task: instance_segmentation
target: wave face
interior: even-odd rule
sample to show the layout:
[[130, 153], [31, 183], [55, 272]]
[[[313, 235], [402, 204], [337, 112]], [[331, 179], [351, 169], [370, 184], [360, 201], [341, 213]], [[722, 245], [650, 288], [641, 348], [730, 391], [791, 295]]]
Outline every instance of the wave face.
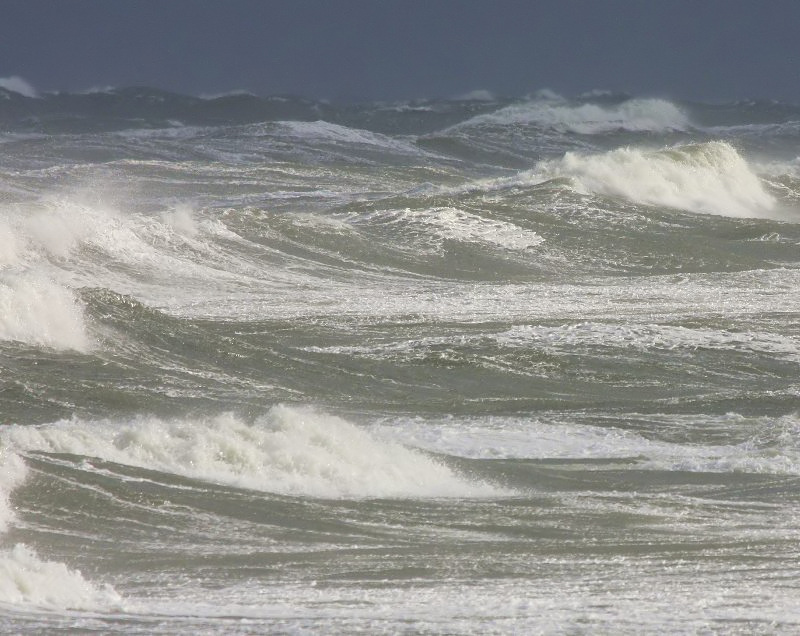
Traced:
[[685, 131], [691, 127], [690, 118], [677, 106], [661, 99], [631, 99], [611, 104], [580, 103], [574, 104], [555, 96], [549, 99], [512, 104], [491, 113], [483, 114], [464, 122], [461, 126], [473, 126], [482, 124], [509, 125], [529, 124], [551, 129], [564, 133], [568, 132], [589, 135], [618, 131], [647, 132]]
[[572, 99], [544, 92], [516, 100], [477, 91], [458, 99], [347, 105], [239, 93], [198, 99], [149, 89], [110, 89], [84, 94], [39, 94], [9, 77], [0, 95], [0, 632], [250, 633], [291, 632], [603, 633], [798, 632], [796, 539], [800, 500], [800, 320], [800, 107], [773, 103], [705, 104], [595, 92]]
[[569, 178], [577, 190], [587, 193], [623, 197], [637, 204], [669, 207], [694, 212], [737, 217], [769, 217], [775, 207], [775, 197], [769, 194], [764, 183], [735, 149], [726, 142], [709, 142], [704, 144], [680, 146], [650, 152], [628, 147], [615, 150], [599, 155], [582, 155], [567, 152], [562, 159], [544, 165], [544, 173], [551, 178], [564, 177]]

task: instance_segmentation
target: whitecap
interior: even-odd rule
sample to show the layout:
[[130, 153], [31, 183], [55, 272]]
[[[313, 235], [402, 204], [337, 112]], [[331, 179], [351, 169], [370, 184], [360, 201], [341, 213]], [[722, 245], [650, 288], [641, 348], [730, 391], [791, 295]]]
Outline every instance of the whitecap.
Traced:
[[107, 610], [119, 607], [123, 598], [109, 585], [97, 586], [83, 577], [80, 571], [69, 568], [65, 563], [42, 560], [32, 549], [23, 544], [17, 544], [11, 549], [0, 553], [0, 606], [4, 605], [51, 610], [75, 609], [80, 610]]
[[529, 180], [537, 182], [560, 177], [569, 178], [574, 188], [580, 192], [625, 198], [640, 204], [670, 207], [693, 212], [735, 217], [772, 217], [775, 213], [776, 201], [766, 190], [761, 180], [735, 148], [726, 142], [714, 141], [653, 151], [634, 148], [622, 148], [600, 154], [584, 154], [567, 152], [562, 159], [544, 162], [525, 177]]
[[34, 274], [0, 278], [0, 340], [21, 342], [63, 350], [70, 349], [85, 352], [91, 349], [93, 343], [89, 335], [82, 306], [71, 290], [47, 278]]
[[37, 451], [83, 455], [215, 483], [286, 495], [328, 498], [406, 498], [494, 496], [504, 494], [501, 489], [460, 476], [435, 459], [397, 443], [384, 440], [341, 418], [308, 408], [277, 406], [252, 424], [230, 414], [206, 418], [163, 419], [141, 416], [129, 421], [72, 419], [41, 426], [8, 426], [2, 432], [7, 444], [20, 452]]
[[600, 134], [622, 130], [633, 132], [661, 132], [689, 130], [692, 126], [689, 117], [677, 105], [662, 99], [631, 99], [615, 105], [601, 105], [589, 103], [571, 104], [553, 94], [528, 102], [512, 104], [494, 112], [480, 115], [459, 124], [453, 128], [460, 128], [484, 124], [507, 126], [520, 124], [535, 125], [552, 129], [561, 132], [569, 132], [589, 135]]

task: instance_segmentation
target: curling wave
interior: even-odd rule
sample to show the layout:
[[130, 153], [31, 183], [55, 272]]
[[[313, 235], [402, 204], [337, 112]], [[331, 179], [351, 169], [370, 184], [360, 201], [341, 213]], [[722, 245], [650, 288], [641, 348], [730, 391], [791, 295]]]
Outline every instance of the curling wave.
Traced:
[[432, 458], [398, 444], [376, 438], [346, 420], [305, 408], [277, 406], [252, 425], [230, 414], [204, 419], [181, 419], [168, 421], [152, 417], [140, 417], [128, 422], [69, 420], [43, 426], [9, 426], [2, 434], [9, 445], [23, 453], [33, 451], [77, 454], [212, 482], [279, 494], [328, 498], [378, 498], [492, 496], [502, 494], [501, 490], [460, 476]]
[[621, 148], [603, 154], [589, 155], [567, 152], [562, 159], [541, 163], [537, 178], [568, 178], [578, 191], [628, 199], [640, 204], [670, 207], [693, 212], [735, 217], [755, 217], [770, 218], [775, 214], [776, 200], [766, 190], [758, 176], [734, 147], [725, 142], [715, 141], [653, 151], [631, 148]]

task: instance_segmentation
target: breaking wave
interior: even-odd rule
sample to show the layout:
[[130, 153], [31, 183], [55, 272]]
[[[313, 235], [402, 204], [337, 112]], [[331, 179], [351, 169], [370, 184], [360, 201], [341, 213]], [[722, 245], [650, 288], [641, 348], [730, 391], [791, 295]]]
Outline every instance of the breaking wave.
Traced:
[[17, 277], [11, 277], [6, 280], [0, 279], [0, 341], [16, 341], [63, 350], [69, 349], [84, 352], [92, 348], [92, 340], [89, 336], [82, 308], [72, 291], [44, 277], [33, 275], [25, 275]]
[[766, 190], [760, 179], [734, 147], [725, 142], [715, 141], [653, 151], [631, 148], [621, 148], [602, 154], [590, 155], [567, 152], [562, 159], [546, 162], [540, 165], [535, 178], [568, 178], [578, 191], [628, 199], [636, 203], [670, 207], [693, 212], [735, 217], [771, 217], [775, 214], [776, 200]]
[[650, 132], [684, 131], [691, 128], [691, 123], [687, 115], [679, 108], [670, 102], [660, 99], [630, 99], [619, 104], [607, 105], [590, 103], [570, 104], [557, 97], [557, 99], [538, 100], [510, 105], [488, 114], [479, 115], [455, 127], [482, 124], [510, 125], [517, 124], [535, 125], [559, 131], [590, 135], [617, 131]]
[[80, 571], [69, 568], [63, 563], [43, 560], [32, 550], [24, 544], [17, 544], [10, 550], [0, 553], [0, 607], [4, 605], [31, 607], [48, 610], [72, 609], [77, 610], [106, 610], [118, 607], [122, 600], [121, 596], [109, 585], [97, 586], [84, 578]]
[[502, 494], [499, 489], [461, 477], [434, 459], [396, 443], [376, 438], [346, 420], [305, 408], [277, 406], [251, 425], [230, 414], [204, 419], [163, 420], [153, 417], [140, 417], [128, 422], [69, 420], [43, 426], [9, 426], [2, 434], [10, 446], [22, 452], [36, 451], [78, 454], [216, 483], [279, 494], [328, 498], [378, 498], [492, 496]]

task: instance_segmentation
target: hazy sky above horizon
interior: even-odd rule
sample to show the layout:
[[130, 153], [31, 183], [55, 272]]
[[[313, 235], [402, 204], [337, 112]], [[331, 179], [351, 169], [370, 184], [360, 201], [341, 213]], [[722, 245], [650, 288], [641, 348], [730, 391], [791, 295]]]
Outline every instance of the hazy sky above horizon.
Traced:
[[188, 94], [211, 94], [243, 89], [261, 95], [288, 93], [337, 100], [385, 100], [456, 96], [479, 88], [514, 97], [547, 88], [569, 96], [594, 89], [702, 100], [761, 98], [800, 102], [800, 2], [793, 0], [544, 0], [532, 1], [486, 0], [219, 0], [148, 0], [105, 2], [101, 0], [3, 0], [0, 24], [0, 78], [19, 76], [41, 92], [145, 85]]

